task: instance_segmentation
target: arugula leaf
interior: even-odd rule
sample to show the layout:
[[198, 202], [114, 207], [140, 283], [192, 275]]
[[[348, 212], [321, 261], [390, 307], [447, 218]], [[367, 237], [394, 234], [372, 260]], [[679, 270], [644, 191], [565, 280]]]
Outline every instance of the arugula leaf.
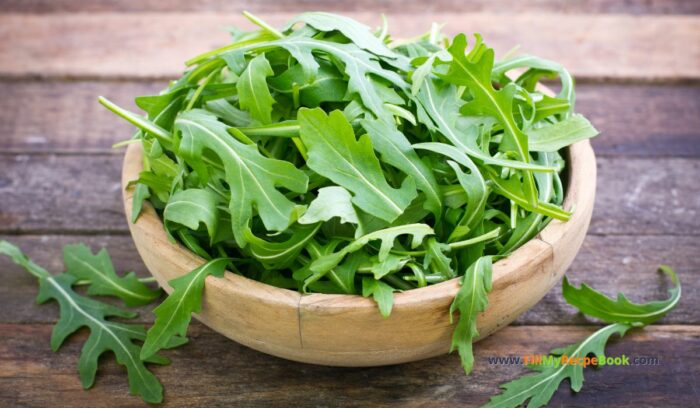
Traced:
[[255, 205], [263, 222], [268, 230], [283, 231], [293, 222], [298, 210], [296, 205], [276, 189], [274, 185], [280, 185], [299, 193], [307, 192], [308, 177], [288, 162], [266, 158], [260, 154], [254, 146], [244, 144], [229, 136], [225, 125], [217, 121], [213, 115], [201, 110], [193, 110], [182, 113], [176, 120], [175, 127], [183, 133], [179, 148], [180, 153], [203, 178], [208, 174], [207, 165], [202, 159], [205, 148], [215, 153], [222, 161], [228, 183], [231, 189], [230, 207], [232, 230], [239, 246], [245, 246], [246, 242], [243, 232], [248, 226], [253, 215], [251, 206]]
[[302, 64], [297, 64], [292, 66], [284, 72], [277, 76], [270, 78], [268, 81], [270, 88], [277, 92], [285, 94], [293, 94], [298, 91], [299, 97], [299, 103], [308, 107], [318, 107], [323, 102], [340, 102], [346, 100], [347, 89], [348, 85], [342, 74], [338, 70], [332, 63], [324, 60], [318, 60], [319, 67], [312, 79], [308, 79]]
[[505, 391], [501, 394], [492, 398], [483, 408], [510, 407], [518, 407], [528, 401], [527, 408], [536, 408], [546, 405], [562, 382], [567, 378], [571, 383], [571, 389], [576, 392], [580, 391], [583, 385], [583, 365], [577, 365], [561, 364], [561, 356], [565, 355], [570, 359], [584, 358], [590, 354], [594, 354], [598, 360], [605, 358], [605, 346], [612, 334], [618, 334], [621, 338], [632, 326], [618, 323], [601, 328], [580, 343], [574, 344], [560, 349], [552, 350], [551, 354], [555, 357], [554, 365], [538, 369], [538, 373], [525, 376], [501, 386]]
[[[145, 337], [144, 326], [110, 321], [108, 317], [133, 318], [136, 314], [77, 294], [72, 287], [79, 278], [70, 274], [53, 275], [27, 258], [20, 249], [6, 241], [0, 241], [0, 253], [8, 256], [16, 263], [38, 278], [40, 287], [37, 302], [43, 303], [53, 298], [60, 305], [60, 317], [53, 330], [51, 338], [51, 349], [57, 351], [67, 337], [84, 327], [89, 328], [90, 334], [82, 349], [78, 366], [79, 374], [83, 388], [90, 388], [94, 383], [100, 356], [107, 351], [113, 352], [118, 364], [125, 366], [127, 372], [130, 392], [135, 395], [140, 395], [145, 402], [158, 403], [162, 401], [163, 395], [162, 385], [152, 372], [147, 369], [144, 363], [169, 364], [166, 358], [154, 355], [143, 361], [139, 357], [140, 348], [134, 341], [143, 341]], [[167, 348], [182, 344], [182, 339], [177, 338], [166, 344]], [[81, 252], [81, 247], [74, 247], [67, 252], [77, 251]], [[87, 256], [91, 255], [87, 249]]]
[[448, 245], [440, 243], [433, 237], [426, 239], [426, 253], [424, 260], [423, 267], [426, 269], [430, 268], [433, 272], [441, 275], [447, 279], [455, 278], [456, 274], [451, 265], [452, 259], [444, 254], [452, 249]]
[[[534, 236], [547, 224], [548, 220], [542, 213], [532, 212], [520, 221], [501, 250], [502, 254], [508, 254], [514, 248], [518, 247], [526, 242]], [[539, 192], [539, 198], [540, 202], [550, 202], [554, 197], [554, 186], [555, 182], [554, 177], [551, 173], [536, 173], [535, 176]], [[554, 161], [554, 154], [550, 153], [541, 153], [536, 161], [546, 165], [551, 165]]]
[[425, 207], [439, 218], [442, 205], [437, 182], [435, 177], [426, 164], [422, 162], [406, 137], [394, 126], [382, 119], [365, 118], [361, 123], [362, 127], [367, 131], [373, 146], [382, 156], [382, 160], [404, 172], [409, 178], [413, 179], [419, 190], [425, 193], [426, 197]]
[[90, 283], [86, 294], [93, 295], [106, 295], [119, 297], [128, 306], [137, 306], [150, 303], [160, 297], [160, 290], [152, 290], [138, 280], [134, 272], [130, 272], [122, 277], [117, 275], [106, 249], [102, 249], [95, 256], [86, 245], [82, 244], [66, 245], [63, 250], [65, 268], [67, 273], [81, 280], [86, 280]]
[[383, 317], [388, 318], [391, 312], [393, 305], [393, 293], [395, 289], [383, 282], [379, 280], [367, 278], [363, 278], [362, 283], [362, 296], [367, 297], [372, 296], [375, 302], [376, 302]]
[[350, 18], [340, 15], [324, 12], [307, 12], [299, 15], [289, 22], [284, 30], [288, 30], [295, 24], [302, 21], [318, 30], [327, 32], [338, 31], [354, 43], [359, 45], [364, 49], [371, 52], [376, 55], [386, 57], [390, 59], [397, 59], [397, 54], [393, 53], [390, 49], [375, 36], [371, 34], [368, 27]]
[[353, 193], [353, 203], [363, 210], [384, 220], [390, 222], [397, 218], [416, 196], [415, 183], [411, 178], [406, 178], [400, 189], [394, 189], [387, 182], [382, 173], [379, 161], [374, 154], [369, 137], [365, 136], [356, 141], [351, 125], [340, 111], [334, 111], [327, 115], [321, 108], [309, 109], [301, 108], [298, 114], [301, 139], [308, 150], [309, 157], [307, 164], [312, 170], [330, 179]]
[[251, 60], [236, 83], [241, 108], [248, 110], [252, 118], [263, 124], [268, 124], [272, 122], [271, 116], [272, 106], [275, 101], [271, 95], [265, 78], [274, 74], [274, 73], [264, 54], [260, 54]]
[[304, 225], [294, 229], [290, 238], [282, 242], [270, 242], [255, 236], [249, 229], [244, 232], [246, 239], [249, 243], [248, 250], [251, 256], [261, 262], [266, 268], [275, 269], [283, 269], [287, 267], [296, 260], [299, 254], [314, 236], [321, 226], [320, 224], [313, 225]]
[[206, 110], [215, 115], [222, 121], [233, 126], [241, 127], [250, 126], [252, 121], [251, 115], [246, 111], [240, 109], [224, 99], [210, 101], [205, 103]]
[[529, 142], [530, 150], [542, 152], [555, 152], [569, 145], [581, 140], [589, 139], [598, 135], [599, 132], [594, 128], [586, 118], [580, 115], [573, 115], [561, 121], [538, 128], [532, 129], [527, 132]]
[[[468, 134], [457, 129], [457, 120], [462, 103], [458, 97], [456, 87], [447, 85], [439, 86], [436, 79], [425, 79], [416, 99], [427, 116], [423, 121], [428, 128], [437, 131], [450, 141], [458, 150], [484, 163], [518, 169], [537, 171], [546, 171], [553, 172], [555, 169], [532, 164], [520, 161], [497, 158], [491, 156], [480, 149], [475, 140], [477, 127], [483, 124], [479, 122], [475, 123]], [[425, 144], [414, 144], [414, 149]], [[447, 147], [452, 147], [447, 144], [442, 144]]]
[[[344, 71], [348, 78], [348, 92], [358, 94], [366, 107], [375, 115], [382, 115], [383, 110], [381, 98], [376, 87], [369, 79], [370, 74], [380, 77], [401, 88], [407, 89], [408, 85], [402, 76], [398, 75], [395, 71], [383, 68], [373, 55], [368, 53], [353, 43], [346, 44], [299, 36], [290, 36], [272, 41], [255, 42], [237, 47], [233, 50], [224, 49], [216, 50], [206, 54], [207, 57], [220, 57], [225, 58], [229, 55], [273, 49], [278, 47], [287, 50], [302, 66], [308, 79], [315, 77], [319, 68], [319, 64], [313, 57], [312, 52], [317, 52], [326, 54], [340, 61], [344, 66]], [[191, 62], [200, 62], [203, 55], [192, 60]]]
[[137, 183], [134, 189], [132, 209], [131, 218], [131, 223], [136, 223], [137, 220], [142, 211], [143, 206], [143, 202], [151, 197], [149, 189], [147, 185], [142, 183]]
[[[503, 141], [499, 149], [505, 152], [514, 151], [522, 162], [529, 163], [530, 159], [527, 136], [522, 132], [515, 121], [513, 114], [513, 101], [515, 90], [514, 86], [507, 85], [502, 89], [498, 90], [494, 89], [490, 79], [494, 61], [494, 50], [483, 46], [480, 36], [476, 35], [477, 41], [468, 56], [464, 54], [467, 46], [466, 36], [461, 34], [456, 36], [448, 50], [452, 56], [448, 73], [440, 76], [445, 80], [454, 84], [468, 86], [474, 99], [460, 107], [461, 113], [476, 115], [488, 115], [495, 118], [503, 128], [505, 132]], [[532, 173], [528, 171], [523, 171], [524, 194], [528, 202], [533, 206], [537, 206], [537, 191]]]
[[171, 222], [183, 225], [192, 230], [197, 230], [201, 222], [205, 225], [212, 241], [217, 233], [219, 217], [217, 213], [217, 207], [219, 200], [218, 196], [211, 191], [200, 189], [188, 189], [178, 191], [171, 196], [163, 212], [163, 218], [166, 223]]
[[517, 407], [529, 400], [528, 408], [534, 408], [546, 405], [563, 380], [569, 379], [572, 391], [579, 392], [583, 385], [583, 365], [562, 364], [562, 356], [572, 359], [581, 358], [593, 353], [599, 361], [605, 358], [605, 346], [611, 336], [616, 333], [622, 336], [631, 328], [644, 326], [658, 320], [672, 310], [680, 302], [681, 286], [676, 274], [670, 267], [662, 265], [659, 270], [668, 275], [676, 286], [669, 290], [669, 299], [662, 301], [654, 301], [642, 304], [631, 303], [623, 294], [619, 294], [616, 302], [584, 284], [579, 288], [571, 287], [565, 277], [562, 283], [565, 300], [583, 312], [607, 322], [615, 322], [598, 330], [580, 343], [553, 350], [549, 353], [554, 357], [554, 365], [528, 367], [539, 372], [524, 376], [501, 386], [503, 393], [494, 397], [483, 407]]
[[178, 336], [185, 337], [192, 313], [198, 313], [201, 309], [201, 302], [206, 276], [223, 277], [226, 267], [230, 260], [225, 258], [220, 258], [212, 260], [197, 268], [187, 274], [172, 280], [168, 283], [174, 289], [164, 302], [154, 309], [156, 319], [153, 326], [149, 329], [143, 345], [140, 351], [140, 359], [146, 360], [152, 357], [160, 350], [166, 347], [173, 337]]
[[492, 287], [492, 256], [483, 256], [476, 260], [467, 270], [461, 280], [460, 289], [450, 307], [450, 314], [451, 322], [454, 311], [459, 311], [459, 317], [453, 335], [450, 351], [458, 350], [462, 366], [467, 374], [472, 371], [474, 360], [472, 350], [472, 342], [478, 335], [476, 320], [479, 313], [484, 311], [488, 304], [488, 295]]
[[377, 256], [370, 259], [371, 265], [369, 269], [372, 273], [376, 282], [384, 278], [391, 274], [400, 270], [411, 260], [411, 256], [392, 254], [391, 253], [384, 259], [380, 261]]
[[498, 83], [508, 83], [512, 81], [505, 75], [508, 71], [517, 68], [529, 68], [529, 70], [518, 78], [518, 82], [528, 81], [531, 82], [530, 90], [534, 90], [537, 81], [531, 81], [532, 78], [537, 78], [537, 75], [542, 75], [548, 72], [554, 72], [559, 75], [561, 82], [561, 89], [557, 97], [568, 101], [566, 111], [569, 112], [573, 110], [575, 101], [574, 81], [569, 72], [560, 64], [552, 61], [529, 55], [524, 55], [494, 63], [492, 76]]
[[564, 276], [562, 287], [563, 295], [567, 302], [575, 307], [586, 315], [598, 318], [607, 323], [620, 323], [648, 325], [658, 320], [674, 309], [680, 300], [681, 294], [680, 282], [675, 272], [669, 266], [661, 265], [659, 271], [669, 276], [675, 286], [669, 290], [669, 299], [661, 301], [654, 301], [641, 304], [630, 302], [623, 293], [619, 293], [616, 300], [610, 298], [583, 283], [579, 289], [569, 284], [568, 279]]
[[378, 252], [378, 259], [381, 263], [388, 257], [391, 250], [394, 245], [394, 240], [401, 235], [412, 235], [411, 245], [412, 249], [418, 247], [426, 236], [434, 234], [434, 231], [428, 225], [422, 224], [408, 224], [384, 229], [369, 233], [353, 241], [339, 251], [316, 259], [311, 265], [311, 270], [317, 273], [323, 273], [328, 271], [338, 265], [346, 255], [361, 249], [370, 242], [376, 240], [381, 240], [380, 248]]
[[331, 218], [338, 217], [341, 223], [346, 223], [359, 224], [357, 213], [352, 204], [352, 196], [345, 188], [337, 186], [331, 186], [318, 189], [318, 195], [310, 204], [304, 215], [297, 221], [301, 224], [312, 224], [324, 221], [329, 221]]

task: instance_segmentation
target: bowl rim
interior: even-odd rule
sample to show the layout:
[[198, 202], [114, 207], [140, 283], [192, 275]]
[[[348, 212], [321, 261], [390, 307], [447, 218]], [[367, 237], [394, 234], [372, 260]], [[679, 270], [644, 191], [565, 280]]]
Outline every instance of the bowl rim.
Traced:
[[[530, 259], [545, 255], [550, 257], [555, 241], [568, 235], [567, 232], [579, 224], [576, 220], [590, 215], [583, 211], [573, 211], [571, 218], [566, 222], [553, 219], [536, 235], [505, 257], [494, 263], [492, 279], [493, 283], [515, 272], [523, 260]], [[279, 296], [283, 298], [298, 297], [298, 304], [305, 298], [310, 303], [323, 305], [323, 307], [348, 308], [377, 307], [373, 300], [360, 295], [342, 294], [304, 293], [290, 289], [276, 287], [226, 270], [224, 282], [228, 285], [243, 284], [249, 290], [260, 290], [260, 296], [269, 299]], [[562, 207], [571, 210], [577, 204], [576, 199], [583, 195], [584, 200], [588, 194], [595, 195], [595, 177], [591, 182], [577, 172], [586, 168], [586, 164], [592, 162], [595, 170], [595, 158], [589, 140], [582, 140], [566, 148], [567, 186]], [[419, 288], [395, 292], [394, 297], [394, 306], [418, 307], [426, 301], [454, 297], [460, 286], [460, 276], [449, 280]], [[183, 263], [197, 267], [207, 262], [178, 242], [169, 241], [162, 221], [148, 200], [143, 203], [142, 211], [135, 224], [146, 229], [158, 240], [166, 240], [182, 258]], [[134, 189], [129, 186], [130, 182], [137, 179], [142, 167], [142, 146], [140, 142], [134, 142], [127, 147], [122, 172], [122, 187], [125, 210], [129, 227], [132, 227], [130, 216], [132, 209]], [[170, 291], [168, 283], [159, 276], [155, 276], [161, 286]], [[207, 281], [218, 278], [209, 275]], [[515, 259], [519, 262], [508, 262]]]

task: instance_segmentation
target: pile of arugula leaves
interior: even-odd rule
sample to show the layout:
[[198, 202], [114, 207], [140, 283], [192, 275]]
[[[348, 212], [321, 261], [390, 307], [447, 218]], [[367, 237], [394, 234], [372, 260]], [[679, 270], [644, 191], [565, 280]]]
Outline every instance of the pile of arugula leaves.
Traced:
[[[133, 140], [144, 145], [144, 169], [132, 184], [135, 189], [132, 219], [135, 223], [146, 199], [157, 209], [170, 236], [210, 262], [174, 282], [175, 292], [156, 311], [156, 323], [149, 332], [140, 357], [151, 357], [175, 334], [185, 335], [191, 312], [199, 307], [203, 282], [208, 275], [220, 276], [225, 269], [265, 283], [298, 291], [371, 296], [384, 316], [391, 314], [394, 293], [456, 278], [463, 284], [450, 310], [460, 312], [452, 348], [458, 350], [466, 373], [472, 371], [472, 340], [477, 336], [476, 315], [487, 307], [492, 264], [535, 236], [551, 219], [567, 220], [571, 214], [560, 206], [565, 192], [559, 175], [566, 164], [559, 151], [572, 143], [598, 134], [585, 118], [574, 113], [573, 78], [559, 64], [534, 57], [520, 57], [495, 63], [494, 53], [477, 34], [470, 49], [463, 34], [449, 42], [437, 29], [410, 41], [392, 42], [384, 25], [376, 34], [353, 19], [316, 11], [300, 15], [279, 30], [246, 13], [260, 29], [252, 32], [233, 31], [233, 43], [188, 60], [189, 69], [159, 95], [137, 97], [136, 104], [148, 114], [144, 117], [131, 113], [100, 97], [101, 104], [139, 128]], [[556, 97], [545, 95], [536, 87], [540, 79], [560, 78], [561, 90]], [[523, 71], [514, 79], [505, 75], [514, 69]]]
[[[473, 368], [472, 340], [478, 336], [475, 317], [487, 307], [493, 264], [535, 236], [551, 219], [568, 220], [571, 213], [562, 207], [564, 188], [560, 175], [566, 163], [560, 151], [575, 142], [598, 135], [586, 118], [574, 113], [573, 77], [557, 63], [526, 55], [497, 62], [478, 34], [470, 48], [463, 33], [448, 41], [434, 25], [429, 33], [407, 41], [391, 41], [385, 24], [375, 34], [362, 24], [342, 16], [316, 12], [299, 15], [279, 31], [246, 12], [259, 31], [232, 31], [232, 43], [186, 61], [188, 70], [159, 94], [135, 98], [145, 116], [126, 111], [101, 96], [100, 103], [138, 128], [132, 141], [143, 145], [143, 170], [130, 186], [135, 189], [132, 222], [136, 222], [146, 200], [157, 210], [169, 235], [206, 260], [202, 266], [171, 282], [174, 292], [155, 310], [156, 320], [147, 333], [142, 326], [112, 322], [108, 317], [131, 318], [133, 314], [73, 291], [75, 284], [88, 284], [87, 295], [117, 296], [129, 307], [150, 302], [159, 296], [132, 275], [117, 276], [105, 252], [94, 255], [85, 247], [67, 247], [65, 255], [66, 273], [52, 277], [9, 243], [0, 243], [0, 251], [28, 269], [40, 282], [40, 302], [53, 297], [60, 303], [62, 313], [51, 343], [55, 350], [75, 329], [86, 325], [92, 330], [79, 364], [83, 385], [92, 385], [100, 353], [111, 349], [128, 371], [130, 390], [150, 402], [162, 401], [162, 386], [143, 363], [166, 363], [157, 352], [183, 343], [192, 313], [199, 311], [206, 277], [221, 277], [226, 270], [272, 285], [297, 291], [372, 296], [383, 316], [390, 316], [394, 293], [457, 278], [462, 285], [449, 311], [459, 315], [452, 341], [467, 374]], [[636, 306], [625, 299], [610, 300], [589, 288], [574, 289], [564, 282], [566, 300], [588, 314], [613, 324], [566, 352], [599, 354], [610, 335], [654, 321], [674, 307], [678, 300]], [[544, 404], [564, 378], [571, 378], [574, 390], [581, 387], [579, 370], [547, 371], [513, 382], [492, 403], [499, 406], [517, 405], [543, 391], [530, 405]], [[557, 79], [562, 83], [556, 96], [545, 95], [537, 86], [541, 79]]]

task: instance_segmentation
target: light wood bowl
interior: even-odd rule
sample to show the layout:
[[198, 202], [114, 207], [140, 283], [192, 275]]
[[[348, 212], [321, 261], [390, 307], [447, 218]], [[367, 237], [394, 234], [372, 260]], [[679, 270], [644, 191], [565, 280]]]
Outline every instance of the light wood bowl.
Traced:
[[[448, 353], [453, 329], [449, 317], [449, 307], [459, 288], [458, 279], [396, 294], [394, 307], [389, 318], [382, 318], [373, 300], [354, 295], [301, 294], [291, 290], [278, 288], [227, 272], [223, 278], [207, 277], [205, 286], [202, 311], [196, 317], [206, 325], [229, 338], [254, 349], [283, 358], [309, 363], [337, 366], [376, 366], [414, 361]], [[487, 310], [478, 317], [478, 329], [482, 339], [504, 326], [534, 305], [559, 281], [573, 260], [585, 237], [593, 209], [596, 183], [596, 163], [594, 154], [588, 140], [571, 145], [568, 152], [568, 178], [564, 208], [575, 211], [568, 222], [553, 221], [537, 236], [505, 258], [494, 264], [492, 289]], [[203, 259], [182, 246], [169, 241], [162, 222], [152, 207], [147, 202], [136, 224], [128, 223], [137, 249], [148, 269], [166, 291], [171, 291], [168, 281], [183, 275], [204, 263]], [[122, 181], [126, 214], [131, 214], [133, 189], [126, 189], [127, 182], [137, 179], [142, 167], [142, 153], [140, 144], [131, 144], [127, 150], [123, 168]]]

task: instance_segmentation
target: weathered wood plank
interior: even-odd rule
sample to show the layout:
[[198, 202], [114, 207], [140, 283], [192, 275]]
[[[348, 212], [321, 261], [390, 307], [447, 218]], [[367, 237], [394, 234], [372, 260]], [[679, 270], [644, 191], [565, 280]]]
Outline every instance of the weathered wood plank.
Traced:
[[[0, 72], [0, 76], [81, 77], [172, 77], [181, 73], [185, 59], [227, 42], [224, 27], [233, 25], [247, 27], [252, 25], [239, 15], [223, 15], [219, 13], [57, 14], [36, 15], [8, 13], [0, 16]], [[481, 32], [500, 56], [517, 44], [528, 53], [559, 61], [581, 78], [599, 78], [659, 80], [700, 79], [700, 42], [692, 40], [700, 37], [700, 16], [646, 16], [525, 13], [503, 15], [480, 13], [425, 13], [419, 14], [394, 14], [391, 23], [394, 36], [408, 37], [427, 30], [430, 20], [445, 23], [446, 32], [453, 34], [460, 31]], [[347, 14], [372, 25], [379, 23], [378, 13], [359, 12]], [[260, 16], [277, 26], [288, 20], [293, 13], [274, 13]]]
[[[44, 232], [99, 233], [113, 232], [126, 233], [127, 227], [121, 206], [121, 193], [119, 185], [122, 157], [114, 155], [91, 156], [46, 154], [48, 155], [0, 155], [0, 233], [40, 233]], [[642, 234], [697, 235], [700, 228], [700, 185], [697, 181], [700, 160], [680, 158], [655, 159], [619, 157], [604, 157], [598, 159], [599, 177], [596, 201], [590, 232], [597, 234]]]
[[97, 102], [97, 97], [103, 95], [129, 110], [139, 111], [134, 102], [136, 96], [156, 93], [167, 85], [166, 81], [152, 82], [108, 81], [14, 81], [2, 80], [0, 84], [0, 94], [4, 95], [0, 105], [0, 152], [111, 152], [118, 153], [122, 150], [112, 150], [111, 145], [116, 142], [130, 138], [135, 128], [125, 121], [119, 119]]
[[255, 13], [262, 12], [299, 12], [303, 10], [321, 10], [339, 12], [352, 12], [372, 10], [377, 12], [396, 13], [435, 11], [509, 13], [532, 12], [593, 13], [648, 14], [700, 14], [700, 4], [691, 0], [646, 0], [626, 1], [592, 0], [564, 2], [553, 0], [543, 0], [527, 3], [515, 0], [437, 0], [426, 3], [421, 0], [383, 0], [379, 2], [372, 0], [347, 1], [339, 0], [206, 0], [197, 1], [177, 0], [166, 2], [155, 0], [123, 0], [119, 1], [99, 0], [82, 3], [69, 0], [0, 0], [0, 9], [6, 12], [52, 13], [59, 12], [154, 12], [199, 11], [236, 12], [247, 10]]
[[0, 162], [0, 231], [15, 233], [35, 230], [42, 231], [96, 231], [103, 230], [125, 233], [127, 226], [122, 207], [120, 179], [122, 157], [112, 155], [97, 156], [49, 155], [2, 155]]
[[696, 182], [700, 169], [700, 160], [679, 159], [673, 158], [655, 159], [598, 158], [598, 186], [594, 213], [589, 232], [600, 234], [646, 234], [697, 235], [700, 222], [694, 220], [700, 212], [700, 183]]
[[[475, 371], [466, 377], [455, 354], [408, 364], [375, 368], [353, 369], [316, 366], [286, 361], [245, 348], [196, 324], [189, 345], [167, 352], [174, 362], [169, 366], [153, 368], [166, 389], [165, 406], [238, 406], [251, 407], [274, 406], [390, 406], [413, 407], [436, 406], [479, 406], [498, 391], [498, 384], [511, 380], [526, 371], [521, 365], [490, 365], [487, 358], [545, 353], [551, 348], [579, 341], [593, 331], [592, 327], [559, 326], [509, 327], [475, 346]], [[609, 366], [599, 370], [587, 369], [585, 385], [580, 393], [573, 394], [564, 383], [552, 400], [552, 406], [595, 406], [603, 398], [607, 406], [694, 406], [700, 396], [697, 389], [688, 386], [700, 366], [700, 326], [652, 326], [645, 329], [631, 332], [621, 340], [612, 342], [608, 349], [609, 356], [653, 357], [658, 359], [659, 365], [641, 366]], [[138, 398], [128, 396], [124, 372], [111, 358], [102, 359], [95, 389], [82, 391], [77, 375], [76, 362], [85, 333], [72, 338], [56, 355], [49, 350], [50, 325], [7, 325], [0, 325], [0, 403], [4, 406], [42, 406], [68, 400], [72, 406], [111, 407], [140, 406]], [[683, 379], [680, 374], [691, 375], [691, 379]], [[666, 395], [673, 395], [673, 402], [669, 402]]]
[[657, 85], [605, 84], [577, 84], [576, 89], [577, 99], [576, 110], [588, 117], [602, 134], [593, 140], [594, 151], [599, 155], [680, 156], [700, 158], [700, 86], [685, 84], [661, 86]]
[[[128, 109], [138, 110], [132, 101], [136, 96], [155, 93], [165, 86], [165, 81], [68, 81], [0, 80], [0, 94], [4, 96], [0, 104], [0, 152], [110, 152], [112, 143], [129, 138], [133, 128], [106, 110], [96, 102], [97, 95], [104, 95]], [[577, 110], [587, 116], [601, 132], [601, 136], [593, 140], [597, 155], [675, 156], [700, 157], [700, 94], [700, 85], [584, 84], [577, 85]]]
[[[678, 273], [683, 285], [683, 299], [676, 310], [661, 321], [666, 324], [700, 324], [700, 311], [691, 300], [700, 297], [700, 260], [696, 255], [700, 250], [696, 237], [648, 236], [600, 236], [590, 235], [585, 240], [582, 249], [567, 273], [573, 284], [584, 282], [612, 297], [620, 290], [635, 301], [642, 301], [666, 298], [669, 282], [656, 272], [657, 264], [664, 263], [673, 266]], [[95, 249], [107, 248], [118, 272], [134, 271], [141, 276], [149, 276], [129, 236], [61, 236], [57, 235], [5, 236], [0, 235], [0, 239], [6, 239], [21, 247], [36, 262], [55, 273], [62, 271], [62, 249], [64, 245], [83, 242]], [[10, 262], [7, 258], [0, 256], [0, 280], [5, 283], [0, 287], [0, 305], [13, 313], [0, 315], [0, 323], [46, 323], [54, 321], [57, 313], [54, 305], [37, 307], [33, 301], [37, 291], [35, 279]], [[538, 304], [515, 321], [516, 325], [586, 324], [587, 320], [565, 303], [558, 285]], [[152, 322], [151, 307], [140, 308], [140, 321]]]

